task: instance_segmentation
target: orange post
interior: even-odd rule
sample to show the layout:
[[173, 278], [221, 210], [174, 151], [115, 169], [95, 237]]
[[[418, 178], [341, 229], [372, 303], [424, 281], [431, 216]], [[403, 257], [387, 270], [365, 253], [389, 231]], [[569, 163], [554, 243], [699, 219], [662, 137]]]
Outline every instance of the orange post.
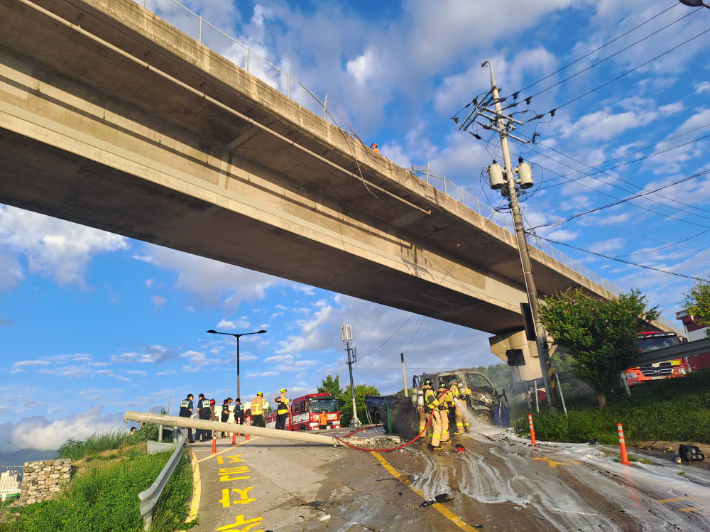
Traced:
[[627, 451], [626, 447], [624, 434], [623, 431], [623, 427], [621, 423], [618, 423], [617, 425], [621, 454], [621, 464], [626, 465], [632, 465], [628, 459]]
[[237, 432], [233, 433], [233, 435], [231, 445], [236, 445], [236, 433]]
[[534, 427], [533, 423], [533, 419], [531, 414], [528, 415], [529, 423], [530, 435], [531, 439], [531, 443], [532, 445], [536, 445], [537, 443], [535, 437]]
[[[251, 425], [251, 418], [246, 418], [245, 420], [245, 424], [247, 425]], [[249, 439], [249, 434], [245, 434], [245, 441], [248, 441]]]
[[213, 431], [212, 451], [211, 455], [212, 454], [216, 454], [217, 446], [217, 442], [216, 433], [217, 432]]

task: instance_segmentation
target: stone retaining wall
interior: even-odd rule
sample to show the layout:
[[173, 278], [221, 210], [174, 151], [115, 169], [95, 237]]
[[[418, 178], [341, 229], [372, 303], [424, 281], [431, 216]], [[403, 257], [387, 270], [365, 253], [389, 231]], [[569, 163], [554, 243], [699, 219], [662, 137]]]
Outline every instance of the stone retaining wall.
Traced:
[[46, 461], [28, 462], [24, 463], [24, 470], [21, 487], [20, 504], [23, 505], [39, 502], [52, 498], [58, 493], [71, 481], [73, 470], [71, 463], [71, 459], [47, 460]]

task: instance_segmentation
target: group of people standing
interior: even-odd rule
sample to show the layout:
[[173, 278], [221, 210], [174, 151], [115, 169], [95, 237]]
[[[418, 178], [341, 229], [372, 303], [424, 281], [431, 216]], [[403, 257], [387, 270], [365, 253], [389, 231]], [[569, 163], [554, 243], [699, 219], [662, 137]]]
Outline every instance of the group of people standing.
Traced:
[[440, 382], [437, 392], [433, 392], [433, 379], [426, 379], [422, 387], [424, 403], [423, 408], [419, 408], [420, 434], [425, 430], [429, 417], [432, 416], [431, 422], [427, 431], [427, 442], [431, 450], [443, 450], [442, 443], [451, 443], [449, 432], [449, 409], [455, 409], [456, 430], [455, 435], [463, 434], [464, 430], [469, 433], [470, 425], [462, 409], [456, 401], [460, 397], [464, 398], [472, 393], [464, 382], [451, 381], [448, 388], [444, 382]]
[[[232, 407], [233, 400], [230, 396], [224, 400], [222, 406], [217, 406], [215, 399], [209, 399], [200, 393], [197, 402], [196, 414], [199, 419], [225, 422], [230, 423], [244, 424], [247, 413], [239, 397]], [[251, 418], [251, 425], [264, 428], [265, 424], [264, 414], [266, 403], [263, 392], [258, 392], [255, 398], [251, 401], [249, 414]], [[286, 422], [289, 412], [289, 400], [286, 395], [287, 389], [281, 389], [279, 395], [274, 394], [273, 401], [277, 403], [277, 410], [276, 429], [286, 430]], [[180, 402], [179, 417], [193, 417], [194, 403], [192, 394], [188, 394], [186, 398]], [[202, 429], [195, 429], [195, 439], [193, 440], [192, 428], [188, 428], [188, 444], [197, 441], [206, 441], [211, 439], [211, 431]], [[227, 433], [222, 433], [223, 438]]]
[[[197, 419], [226, 422], [231, 422], [239, 424], [244, 424], [245, 420], [245, 411], [239, 397], [232, 408], [233, 399], [229, 397], [223, 400], [223, 404], [217, 407], [215, 399], [207, 399], [204, 394], [199, 394], [197, 404], [196, 413]], [[194, 394], [188, 394], [186, 398], [180, 402], [179, 417], [193, 417], [194, 404], [193, 403]], [[193, 439], [192, 429], [188, 427], [188, 443], [193, 443], [196, 441], [206, 441], [211, 438], [211, 431], [203, 429], [196, 429], [194, 441]], [[224, 432], [221, 436], [225, 436]]]

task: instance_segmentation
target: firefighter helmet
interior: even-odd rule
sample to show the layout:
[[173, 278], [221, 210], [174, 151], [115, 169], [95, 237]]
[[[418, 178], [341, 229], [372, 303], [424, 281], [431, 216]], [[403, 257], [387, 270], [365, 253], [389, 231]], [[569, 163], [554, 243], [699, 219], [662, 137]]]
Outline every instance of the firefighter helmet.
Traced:
[[286, 393], [287, 391], [288, 390], [284, 388], [280, 390], [280, 393]]
[[263, 392], [259, 392], [258, 391], [257, 396], [262, 396], [263, 398]]
[[429, 378], [424, 380], [423, 386], [427, 386], [432, 387], [433, 385], [433, 380]]

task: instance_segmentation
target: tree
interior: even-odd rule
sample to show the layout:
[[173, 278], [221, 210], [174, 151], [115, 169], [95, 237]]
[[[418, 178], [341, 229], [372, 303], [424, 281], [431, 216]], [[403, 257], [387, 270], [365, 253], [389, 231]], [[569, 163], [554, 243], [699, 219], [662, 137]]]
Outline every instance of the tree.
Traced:
[[709, 326], [706, 332], [706, 336], [710, 338], [710, 275], [706, 281], [697, 281], [686, 295], [684, 305], [688, 312], [694, 317], [698, 324]]
[[657, 307], [647, 309], [645, 298], [637, 289], [610, 300], [601, 300], [591, 297], [579, 287], [547, 297], [541, 309], [541, 317], [546, 329], [557, 344], [570, 352], [572, 370], [575, 376], [588, 383], [597, 393], [600, 408], [606, 408], [606, 394], [613, 386], [621, 371], [635, 366], [638, 355], [636, 344], [637, 334], [646, 328], [648, 322], [658, 318]]
[[[365, 395], [380, 395], [379, 391], [376, 387], [363, 384], [355, 386], [355, 395], [358, 419], [364, 422], [366, 418]], [[348, 386], [338, 398], [340, 407], [341, 426], [349, 426], [352, 420], [352, 399], [350, 386]]]
[[339, 374], [334, 380], [330, 374], [322, 381], [322, 385], [317, 388], [318, 393], [328, 393], [337, 399], [343, 392], [339, 380]]

